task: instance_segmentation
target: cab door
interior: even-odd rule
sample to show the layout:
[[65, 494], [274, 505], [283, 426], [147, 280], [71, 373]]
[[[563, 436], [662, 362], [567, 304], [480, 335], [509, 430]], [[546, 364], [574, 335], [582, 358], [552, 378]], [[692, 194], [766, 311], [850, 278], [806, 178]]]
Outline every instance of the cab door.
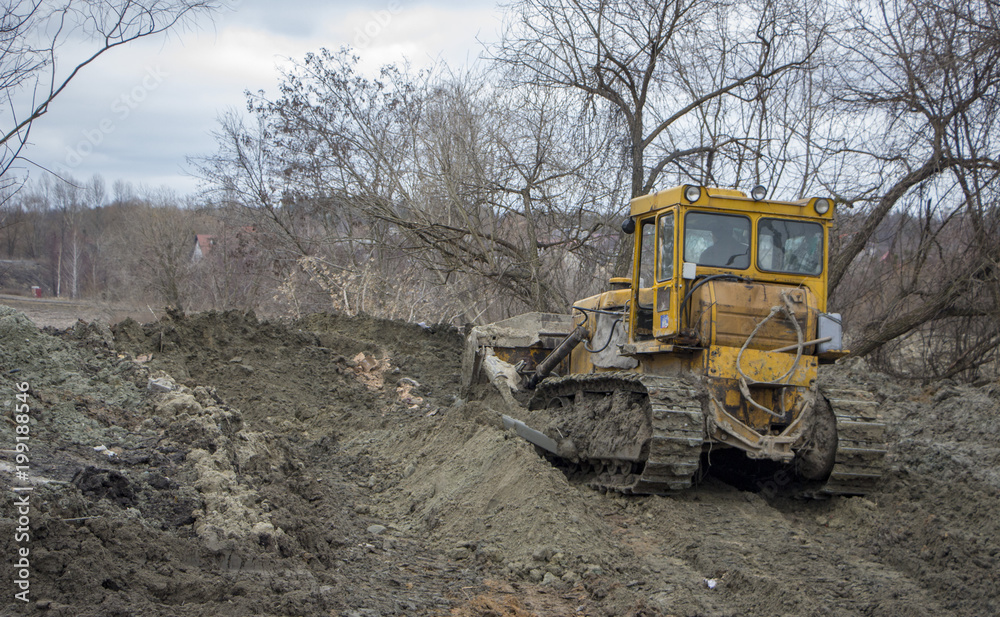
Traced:
[[632, 341], [640, 341], [675, 335], [678, 327], [676, 318], [678, 302], [675, 286], [675, 274], [677, 259], [677, 236], [675, 212], [671, 209], [639, 221], [639, 233], [637, 238], [636, 261], [634, 265], [633, 298], [634, 308], [631, 321]]
[[676, 335], [678, 327], [677, 310], [678, 302], [676, 285], [677, 263], [677, 231], [674, 211], [670, 210], [659, 214], [656, 220], [656, 257], [655, 280], [653, 287], [653, 307], [652, 332], [654, 338], [668, 337]]
[[656, 255], [657, 251], [656, 230], [656, 217], [650, 216], [639, 221], [639, 230], [636, 247], [632, 287], [633, 291], [630, 329], [632, 341], [650, 340], [653, 336], [654, 306], [656, 275]]

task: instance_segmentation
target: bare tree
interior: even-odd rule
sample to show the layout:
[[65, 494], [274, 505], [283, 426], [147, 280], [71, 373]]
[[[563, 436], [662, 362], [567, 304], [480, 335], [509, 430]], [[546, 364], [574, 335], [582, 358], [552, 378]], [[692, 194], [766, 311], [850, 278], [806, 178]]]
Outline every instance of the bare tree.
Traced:
[[135, 203], [129, 204], [127, 216], [118, 217], [114, 228], [109, 231], [108, 250], [114, 254], [117, 267], [115, 282], [119, 294], [123, 294], [131, 300], [146, 299], [182, 310], [189, 308], [193, 295], [191, 286], [192, 256], [199, 220], [197, 214], [180, 207], [179, 199], [169, 191], [163, 190], [141, 195]]
[[[367, 297], [397, 297], [402, 275], [414, 289], [437, 288], [439, 306], [453, 307], [448, 316], [470, 321], [492, 309], [498, 314], [527, 307], [542, 310], [563, 310], [581, 290], [572, 279], [587, 267], [589, 276], [607, 266], [609, 252], [590, 245], [607, 226], [608, 203], [617, 200], [598, 182], [608, 165], [608, 148], [591, 117], [573, 116], [575, 107], [564, 93], [517, 87], [498, 92], [480, 86], [494, 78], [489, 73], [457, 75], [446, 71], [409, 74], [403, 69], [387, 66], [375, 80], [357, 73], [357, 59], [348, 52], [323, 52], [310, 56], [286, 75], [279, 100], [254, 100], [258, 123], [249, 128], [232, 116], [224, 121], [219, 155], [198, 161], [203, 176], [216, 188], [215, 197], [244, 204], [254, 218], [283, 238], [288, 252], [302, 259], [313, 277], [328, 278], [326, 285], [343, 289], [344, 303], [352, 292], [371, 290]], [[381, 273], [373, 279], [364, 273]]]
[[[312, 176], [299, 167], [309, 159], [300, 152], [285, 152], [278, 141], [271, 118], [260, 108], [248, 120], [232, 109], [220, 117], [220, 128], [214, 133], [219, 149], [214, 155], [190, 158], [205, 184], [205, 196], [222, 211], [229, 238], [219, 247], [226, 255], [215, 255], [213, 262], [225, 261], [223, 272], [213, 272], [214, 299], [221, 299], [253, 296], [250, 292], [233, 295], [228, 291], [230, 266], [238, 267], [250, 260], [269, 261], [272, 274], [286, 283], [277, 285], [279, 296], [291, 294], [297, 307], [302, 307], [301, 290], [291, 290], [292, 282], [312, 277], [320, 265], [324, 272], [332, 267], [342, 273], [342, 268], [329, 262], [329, 250], [344, 243], [354, 245], [361, 241], [350, 225], [354, 218], [341, 211], [336, 197], [330, 194], [333, 187], [324, 187], [323, 176]], [[245, 237], [236, 230], [251, 229], [255, 251], [251, 255], [242, 249]], [[305, 177], [316, 192], [297, 186]], [[345, 254], [353, 255], [354, 251], [348, 249]]]
[[261, 114], [255, 114], [250, 125], [237, 111], [230, 110], [219, 118], [220, 127], [214, 135], [220, 150], [212, 156], [191, 158], [205, 184], [206, 192], [217, 204], [242, 208], [248, 223], [257, 227], [261, 233], [277, 236], [278, 244], [286, 247], [284, 258], [293, 260], [311, 253], [304, 231], [296, 228], [295, 208], [286, 207], [284, 201], [291, 191], [290, 185], [282, 171], [282, 164], [268, 119]]
[[1000, 92], [1000, 25], [995, 4], [989, 1], [908, 2], [881, 0], [873, 3], [850, 5], [842, 20], [847, 25], [839, 40], [845, 51], [833, 95], [843, 123], [850, 128], [839, 147], [835, 178], [829, 185], [842, 204], [856, 208], [842, 216], [830, 268], [830, 283], [836, 290], [839, 304], [865, 318], [855, 346], [855, 353], [912, 353], [914, 341], [933, 333], [954, 333], [953, 326], [963, 319], [969, 332], [979, 331], [983, 337], [962, 345], [935, 346], [937, 356], [917, 369], [910, 361], [908, 373], [954, 374], [976, 364], [967, 355], [970, 350], [988, 350], [997, 329], [971, 327], [969, 320], [996, 321], [996, 304], [990, 302], [997, 286], [997, 184], [1000, 168], [997, 150], [997, 103]]
[[[573, 118], [573, 104], [562, 93], [523, 88], [477, 95], [479, 78], [455, 78], [438, 86], [425, 102], [421, 127], [417, 132], [419, 181], [414, 198], [424, 206], [380, 214], [395, 225], [410, 232], [428, 254], [427, 265], [447, 277], [459, 273], [475, 275], [532, 310], [565, 310], [582, 290], [591, 286], [595, 272], [609, 272], [610, 256], [593, 246], [608, 227], [608, 202], [614, 199], [600, 182], [607, 155], [606, 142], [586, 135], [593, 129], [586, 117]], [[580, 275], [583, 261], [589, 261], [585, 282]]]
[[[61, 2], [43, 0], [5, 1], [0, 11], [0, 95], [6, 115], [5, 127], [0, 130], [0, 178], [6, 177], [16, 161], [23, 157], [33, 123], [47, 113], [49, 107], [81, 73], [86, 67], [111, 50], [142, 38], [156, 35], [186, 24], [198, 16], [218, 8], [220, 3], [212, 0], [68, 0]], [[84, 43], [80, 55], [64, 54], [68, 42]]]
[[208, 217], [197, 216], [203, 220], [201, 233], [212, 232], [210, 252], [192, 265], [191, 276], [192, 291], [190, 305], [202, 310], [258, 310], [267, 295], [273, 294], [277, 284], [274, 280], [269, 254], [254, 227], [230, 224], [225, 218], [212, 227], [208, 226]]
[[3, 235], [3, 248], [8, 258], [13, 257], [19, 240], [17, 226], [23, 222], [25, 211], [22, 200], [17, 197], [16, 191], [9, 187], [0, 186], [0, 231]]
[[727, 130], [703, 131], [705, 117], [698, 112], [757, 83], [771, 79], [791, 69], [804, 66], [817, 44], [801, 46], [794, 23], [797, 12], [788, 13], [786, 5], [767, 1], [758, 6], [727, 0], [696, 0], [609, 2], [605, 0], [522, 0], [509, 7], [513, 16], [503, 40], [494, 51], [495, 59], [509, 68], [512, 80], [538, 87], [568, 89], [579, 93], [587, 103], [609, 110], [617, 122], [623, 163], [628, 172], [631, 197], [649, 193], [665, 170], [671, 169], [679, 176], [704, 181], [713, 179], [712, 160], [720, 149], [729, 146], [748, 147], [740, 135]]

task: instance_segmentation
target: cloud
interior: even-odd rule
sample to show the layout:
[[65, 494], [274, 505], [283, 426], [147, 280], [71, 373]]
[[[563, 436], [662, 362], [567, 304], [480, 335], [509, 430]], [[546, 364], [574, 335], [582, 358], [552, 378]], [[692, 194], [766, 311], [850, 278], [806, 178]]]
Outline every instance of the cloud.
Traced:
[[406, 60], [416, 66], [424, 66], [442, 60], [453, 66], [463, 65], [479, 55], [481, 45], [476, 38], [494, 40], [496, 32], [495, 10], [492, 6], [474, 3], [452, 8], [427, 4], [411, 6], [401, 3], [389, 4], [387, 9], [353, 11], [346, 15], [339, 34], [348, 40], [351, 46], [358, 49], [366, 62], [375, 65]]
[[218, 15], [214, 23], [196, 32], [177, 32], [164, 39], [140, 41], [124, 49], [116, 50], [87, 69], [33, 129], [31, 155], [38, 164], [83, 179], [99, 172], [109, 182], [119, 179], [153, 186], [162, 181], [181, 193], [194, 190], [196, 181], [183, 175], [187, 156], [204, 156], [216, 150], [211, 132], [217, 128], [216, 118], [226, 109], [244, 107], [246, 90], [277, 93], [278, 68], [324, 46], [334, 50], [346, 45], [358, 48], [365, 68], [373, 71], [383, 64], [407, 60], [417, 68], [441, 60], [456, 68], [478, 57], [481, 47], [476, 38], [494, 40], [499, 17], [492, 3], [481, 0], [411, 3], [404, 0], [384, 0], [364, 7], [316, 0], [285, 2], [279, 6], [265, 0], [236, 0], [237, 11]]

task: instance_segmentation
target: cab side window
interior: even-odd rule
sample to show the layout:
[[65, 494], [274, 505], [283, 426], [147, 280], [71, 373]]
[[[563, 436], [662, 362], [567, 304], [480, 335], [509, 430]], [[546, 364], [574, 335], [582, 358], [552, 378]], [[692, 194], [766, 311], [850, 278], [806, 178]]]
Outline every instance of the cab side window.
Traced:
[[642, 222], [640, 238], [641, 245], [640, 250], [639, 275], [639, 288], [645, 288], [652, 287], [653, 283], [655, 246], [654, 240], [655, 236], [655, 226], [652, 218]]
[[672, 212], [659, 217], [659, 240], [658, 281], [662, 282], [671, 279], [673, 275], [674, 241], [674, 217]]

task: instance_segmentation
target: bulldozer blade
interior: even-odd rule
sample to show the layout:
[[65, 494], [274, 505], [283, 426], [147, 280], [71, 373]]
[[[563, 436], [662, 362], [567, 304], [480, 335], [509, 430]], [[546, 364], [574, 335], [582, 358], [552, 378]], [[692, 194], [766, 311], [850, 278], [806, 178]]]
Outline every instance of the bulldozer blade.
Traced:
[[506, 415], [502, 415], [502, 421], [505, 429], [512, 429], [521, 437], [531, 443], [553, 454], [559, 455], [559, 450], [557, 442], [539, 431], [531, 428], [521, 421]]

